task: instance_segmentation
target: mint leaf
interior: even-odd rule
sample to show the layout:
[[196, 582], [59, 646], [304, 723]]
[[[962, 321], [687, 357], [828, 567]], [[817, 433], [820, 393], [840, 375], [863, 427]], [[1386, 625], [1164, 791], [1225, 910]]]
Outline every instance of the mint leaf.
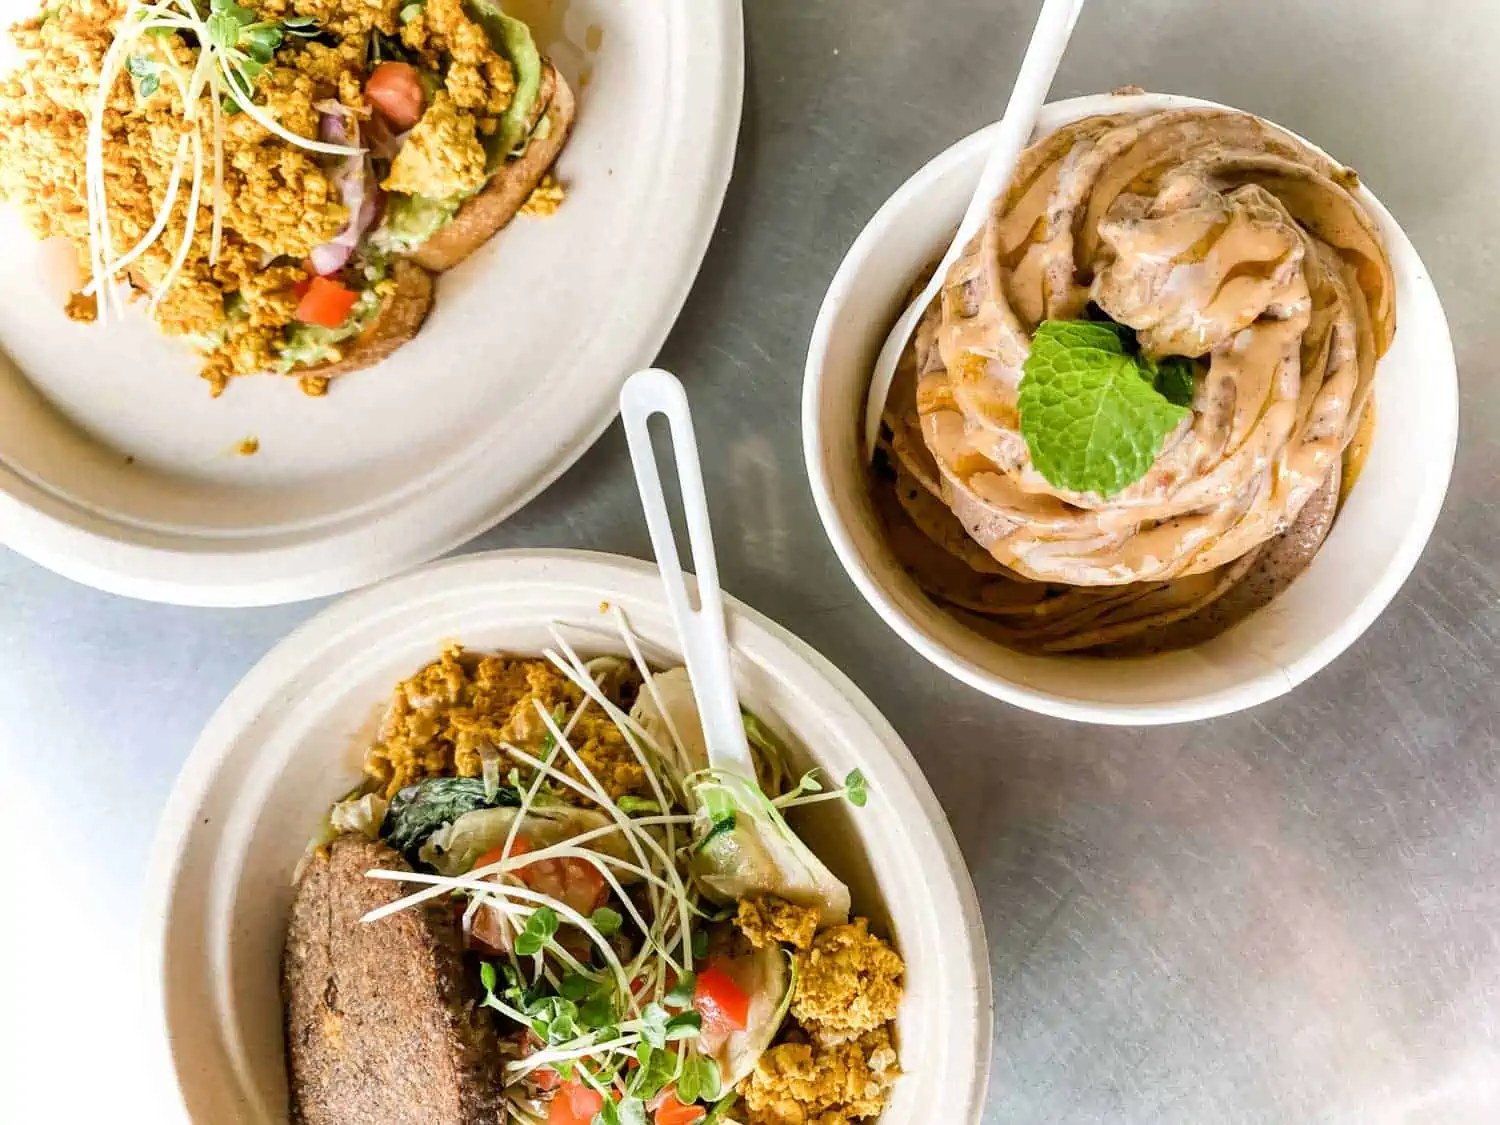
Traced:
[[1079, 321], [1044, 321], [1038, 328], [1024, 367], [1018, 396], [1021, 430], [1036, 468], [1055, 487], [1110, 497], [1145, 476], [1166, 438], [1191, 412], [1184, 406], [1174, 404], [1157, 391], [1143, 362], [1128, 352], [1121, 326]]
[[1190, 358], [1179, 356], [1168, 356], [1153, 364], [1154, 370], [1153, 384], [1156, 390], [1171, 403], [1180, 406], [1191, 406], [1195, 388], [1195, 365]]

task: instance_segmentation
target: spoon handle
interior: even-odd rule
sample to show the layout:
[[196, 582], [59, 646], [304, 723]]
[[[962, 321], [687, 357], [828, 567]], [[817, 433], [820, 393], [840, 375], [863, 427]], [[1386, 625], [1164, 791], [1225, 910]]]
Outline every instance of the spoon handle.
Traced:
[[954, 239], [924, 289], [904, 311], [886, 339], [875, 365], [864, 415], [865, 461], [873, 458], [888, 394], [900, 359], [921, 318], [941, 290], [949, 270], [984, 223], [993, 202], [1009, 184], [1017, 162], [1032, 133], [1085, 0], [1045, 0], [1007, 105], [973, 195]]
[[1084, 4], [1086, 0], [1045, 0], [1036, 24], [993, 144], [956, 237], [935, 277], [941, 279], [969, 241], [984, 224], [992, 204], [1007, 187], [1014, 174], [1015, 166], [1032, 133]]
[[[724, 610], [697, 443], [684, 387], [675, 376], [661, 369], [647, 369], [628, 378], [621, 395], [621, 413], [638, 488], [671, 615], [680, 637], [684, 658], [696, 697], [711, 765], [754, 781], [756, 776], [745, 734], [732, 674]], [[652, 415], [661, 413], [669, 424], [697, 590], [697, 609], [693, 605], [672, 526], [648, 427]]]

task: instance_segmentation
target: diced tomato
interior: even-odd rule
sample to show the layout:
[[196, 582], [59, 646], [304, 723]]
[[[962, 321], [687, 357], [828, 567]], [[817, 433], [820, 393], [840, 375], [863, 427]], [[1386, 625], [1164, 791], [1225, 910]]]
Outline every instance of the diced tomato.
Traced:
[[[604, 904], [608, 897], [608, 889], [603, 876], [593, 862], [573, 857], [557, 859], [541, 859], [515, 869], [510, 872], [529, 888], [559, 901], [586, 917]], [[510, 853], [512, 857], [523, 855], [535, 850], [525, 837], [518, 835], [513, 842]], [[503, 846], [486, 853], [474, 864], [477, 869], [499, 861], [504, 857]]]
[[292, 288], [294, 296], [300, 301], [306, 296], [311, 286], [312, 282], [312, 278], [304, 278], [294, 283]]
[[561, 1076], [555, 1069], [548, 1067], [539, 1067], [530, 1072], [530, 1077], [537, 1088], [543, 1091], [550, 1091], [556, 1089], [561, 1084]]
[[654, 1125], [692, 1125], [707, 1116], [707, 1109], [695, 1104], [686, 1105], [678, 1099], [674, 1087], [652, 1101]]
[[[506, 857], [505, 846], [501, 845], [484, 853], [474, 864], [474, 869], [482, 868], [501, 861]], [[523, 856], [533, 850], [525, 835], [517, 834], [512, 841], [509, 853], [511, 857]]]
[[340, 327], [347, 319], [358, 299], [358, 293], [325, 276], [309, 279], [307, 291], [300, 298], [295, 314], [297, 320], [331, 329]]
[[549, 1106], [548, 1125], [591, 1125], [594, 1117], [602, 1110], [604, 1099], [600, 1093], [579, 1082], [568, 1082], [560, 1086], [551, 1101]]
[[742, 1030], [747, 1026], [749, 1009], [749, 996], [721, 966], [711, 962], [696, 978], [693, 1006], [702, 1017], [705, 1033], [721, 1034], [733, 1030]]
[[422, 116], [425, 100], [425, 95], [418, 70], [409, 64], [396, 61], [384, 61], [377, 65], [366, 82], [364, 91], [367, 98], [396, 129], [407, 130], [414, 126]]

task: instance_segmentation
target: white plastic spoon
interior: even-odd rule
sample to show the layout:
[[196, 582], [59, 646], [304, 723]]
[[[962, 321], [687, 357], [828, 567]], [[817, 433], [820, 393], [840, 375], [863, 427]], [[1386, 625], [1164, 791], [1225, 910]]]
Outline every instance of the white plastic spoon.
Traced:
[[926, 286], [895, 323], [879, 354], [872, 377], [864, 418], [865, 460], [873, 459], [886, 400], [900, 359], [921, 318], [940, 291], [951, 266], [987, 218], [991, 203], [1008, 185], [1020, 155], [1027, 144], [1085, 0], [1045, 0], [989, 156], [955, 238]]
[[[684, 658], [702, 723], [711, 766], [755, 783], [756, 773], [746, 737], [732, 676], [726, 624], [699, 455], [685, 391], [676, 376], [659, 369], [647, 369], [628, 378], [621, 395], [621, 411], [634, 471], [671, 615], [681, 640]], [[650, 416], [660, 413], [669, 424], [698, 594], [698, 609], [692, 607], [648, 428]]]

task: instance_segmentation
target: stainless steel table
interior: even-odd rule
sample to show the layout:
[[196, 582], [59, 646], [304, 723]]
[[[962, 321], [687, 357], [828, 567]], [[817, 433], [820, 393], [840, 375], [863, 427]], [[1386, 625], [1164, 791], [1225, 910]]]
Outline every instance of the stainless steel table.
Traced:
[[[1451, 319], [1464, 383], [1462, 449], [1448, 506], [1423, 562], [1390, 611], [1344, 658], [1286, 699], [1241, 716], [1181, 729], [1101, 730], [1053, 722], [995, 703], [945, 679], [904, 647], [858, 599], [819, 531], [800, 463], [797, 404], [805, 343], [826, 282], [854, 235], [887, 194], [925, 159], [999, 112], [1037, 7], [1036, 0], [746, 0], [751, 66], [739, 167], [707, 265], [662, 361], [688, 377], [706, 442], [726, 587], [799, 632], [854, 677], [907, 738], [944, 803], [975, 874], [989, 932], [998, 1004], [988, 1122], [1024, 1124], [1100, 1122], [1493, 1125], [1500, 1120], [1500, 690], [1500, 385], [1500, 66], [1500, 6], [1490, 0], [1095, 0], [1055, 87], [1060, 97], [1132, 84], [1226, 101], [1279, 120], [1351, 161], [1403, 222], [1436, 277]], [[0, 1102], [5, 1121], [167, 1120], [139, 1068], [146, 1048], [133, 1011], [139, 896], [155, 817], [202, 722], [251, 663], [318, 605], [206, 612], [139, 604], [95, 593], [0, 553], [0, 775], [9, 875], [0, 946]], [[474, 548], [549, 545], [647, 555], [648, 545], [616, 429], [550, 492]]]

